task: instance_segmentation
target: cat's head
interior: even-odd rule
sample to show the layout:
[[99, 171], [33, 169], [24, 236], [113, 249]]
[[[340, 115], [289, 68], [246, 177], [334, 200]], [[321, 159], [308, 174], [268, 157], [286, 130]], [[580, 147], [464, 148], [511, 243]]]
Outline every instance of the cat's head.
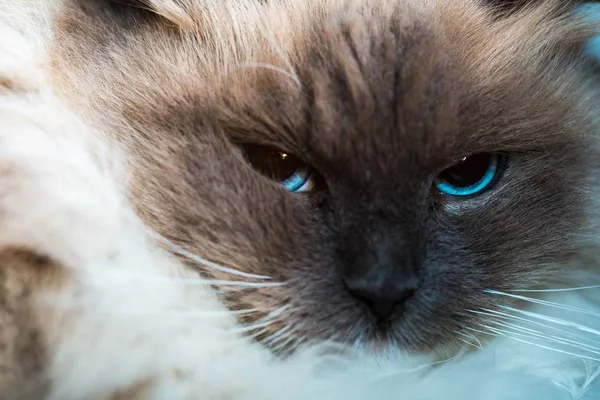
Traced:
[[61, 22], [56, 69], [75, 98], [108, 133], [127, 147], [133, 168], [132, 200], [149, 226], [180, 247], [220, 266], [185, 257], [188, 264], [213, 281], [229, 308], [240, 311], [240, 319], [257, 338], [275, 349], [309, 341], [334, 340], [361, 346], [392, 344], [411, 352], [426, 353], [459, 343], [462, 334], [479, 336], [487, 315], [515, 302], [498, 292], [551, 288], [574, 282], [584, 267], [573, 264], [582, 250], [595, 161], [598, 157], [593, 64], [583, 56], [583, 44], [591, 32], [556, 1], [546, 1], [508, 13], [473, 0], [299, 1], [228, 1], [206, 7], [201, 0], [132, 2], [132, 6], [98, 0], [79, 4]]

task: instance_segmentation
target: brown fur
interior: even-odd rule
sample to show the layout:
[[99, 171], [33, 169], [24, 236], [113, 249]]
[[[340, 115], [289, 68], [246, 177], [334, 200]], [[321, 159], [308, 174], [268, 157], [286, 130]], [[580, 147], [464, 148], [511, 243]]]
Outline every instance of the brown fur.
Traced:
[[44, 308], [39, 302], [39, 294], [60, 286], [63, 278], [60, 265], [47, 257], [25, 249], [8, 247], [0, 251], [1, 266], [0, 271], [0, 390], [6, 399], [22, 399], [40, 398], [48, 389], [46, 370], [48, 363], [46, 339], [47, 332], [42, 331], [48, 327]]
[[[188, 251], [245, 272], [269, 276], [286, 286], [224, 293], [224, 298], [233, 309], [259, 308], [262, 316], [284, 305], [292, 306], [282, 321], [267, 328], [267, 335], [292, 324], [297, 341], [336, 339], [346, 342], [387, 338], [410, 352], [430, 352], [457, 341], [454, 332], [476, 322], [465, 310], [497, 307], [498, 301], [482, 291], [553, 286], [577, 259], [588, 224], [589, 184], [598, 156], [594, 66], [582, 54], [582, 44], [590, 35], [590, 27], [581, 25], [559, 1], [544, 1], [499, 19], [491, 8], [472, 0], [306, 1], [274, 1], [264, 5], [249, 3], [243, 15], [230, 13], [227, 2], [207, 8], [199, 1], [153, 1], [148, 10], [86, 1], [75, 2], [61, 20], [54, 67], [65, 93], [117, 142], [129, 149], [134, 174], [130, 197], [149, 226]], [[346, 292], [340, 275], [357, 260], [367, 260], [356, 269], [367, 267], [374, 248], [385, 239], [403, 251], [399, 258], [419, 260], [412, 274], [419, 282], [417, 295], [394, 313], [389, 331], [380, 330], [366, 306]], [[501, 181], [494, 189], [469, 203], [430, 195], [431, 178], [463, 156], [483, 152], [504, 152], [510, 161]], [[293, 195], [248, 167], [235, 143], [243, 141], [274, 145], [299, 157], [317, 169], [325, 185], [317, 194]], [[239, 279], [192, 265], [202, 274], [219, 279]], [[288, 73], [247, 65], [245, 61], [271, 65]]]

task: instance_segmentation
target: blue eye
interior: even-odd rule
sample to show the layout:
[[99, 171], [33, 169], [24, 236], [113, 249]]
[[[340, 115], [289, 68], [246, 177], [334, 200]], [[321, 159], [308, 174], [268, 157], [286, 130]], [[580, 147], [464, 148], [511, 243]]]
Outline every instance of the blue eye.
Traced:
[[497, 177], [500, 167], [500, 156], [496, 154], [479, 154], [468, 157], [465, 157], [461, 162], [445, 170], [435, 179], [434, 183], [438, 191], [446, 195], [460, 197], [472, 196], [480, 193], [491, 187]]
[[291, 176], [282, 182], [283, 187], [291, 192], [304, 192], [308, 191], [312, 189], [312, 179], [311, 181], [312, 174], [310, 170], [307, 166], [303, 166], [295, 171]]
[[314, 170], [309, 166], [298, 158], [292, 155], [269, 146], [258, 145], [254, 144], [242, 144], [242, 148], [251, 166], [259, 172], [276, 182], [280, 183], [282, 187], [291, 192], [297, 193], [304, 192], [308, 192], [314, 189]]

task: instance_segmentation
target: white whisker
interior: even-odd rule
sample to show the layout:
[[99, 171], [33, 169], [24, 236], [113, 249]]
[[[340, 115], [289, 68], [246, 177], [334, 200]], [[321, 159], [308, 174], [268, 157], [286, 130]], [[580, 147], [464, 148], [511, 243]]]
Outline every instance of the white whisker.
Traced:
[[503, 327], [513, 329], [521, 333], [510, 332], [519, 335], [524, 335], [526, 334], [531, 337], [536, 337], [543, 340], [568, 346], [577, 348], [591, 353], [600, 355], [600, 348], [588, 345], [571, 340], [554, 336], [544, 335], [542, 332], [528, 328], [520, 327], [514, 324], [497, 322], [498, 321], [493, 321], [492, 323]]
[[462, 342], [466, 344], [468, 346], [476, 348], [481, 350], [482, 349], [475, 344], [459, 337], [457, 339]]
[[595, 361], [600, 361], [600, 358], [597, 358], [579, 354], [563, 350], [558, 349], [553, 347], [547, 346], [541, 344], [528, 341], [511, 335], [507, 332], [490, 327], [486, 326], [482, 326], [489, 329], [493, 333], [499, 336], [503, 336], [513, 340], [517, 341], [537, 347], [564, 354], [576, 357], [581, 359], [585, 359]]
[[[179, 311], [169, 310], [166, 312], [150, 312], [138, 310], [131, 310], [130, 312], [140, 315], [165, 315], [170, 318], [171, 317], [182, 317], [187, 318], [194, 317], [222, 317], [232, 315], [246, 315], [251, 314], [257, 312], [257, 310], [228, 311]], [[122, 311], [118, 312], [122, 314]]]
[[265, 321], [270, 319], [274, 319], [276, 318], [286, 311], [288, 311], [293, 308], [289, 304], [280, 307], [277, 309], [272, 311], [268, 314], [261, 318], [259, 321]]
[[249, 339], [253, 340], [260, 336], [268, 333], [268, 329], [264, 328], [262, 329], [261, 329], [251, 335], [247, 336]]
[[597, 313], [587, 310], [576, 307], [561, 304], [544, 300], [536, 299], [527, 296], [515, 295], [493, 290], [486, 290], [485, 293], [495, 294], [512, 298], [525, 301], [550, 307], [555, 308], [562, 309], [579, 313], [593, 316], [600, 317], [600, 313]]
[[100, 284], [104, 282], [111, 284], [116, 283], [119, 279], [127, 281], [135, 279], [136, 283], [144, 282], [153, 283], [161, 283], [167, 285], [180, 285], [184, 286], [189, 285], [211, 285], [224, 287], [257, 288], [278, 287], [287, 285], [283, 282], [253, 282], [226, 280], [219, 280], [200, 278], [178, 278], [149, 274], [142, 274], [125, 271], [104, 271], [97, 273], [98, 278], [94, 280], [94, 284]]
[[[258, 309], [251, 309], [231, 311], [227, 310], [223, 311], [205, 311], [183, 310], [174, 309], [158, 310], [158, 311], [152, 308], [130, 308], [121, 308], [116, 311], [111, 308], [106, 308], [105, 312], [101, 308], [95, 311], [101, 314], [117, 316], [137, 316], [141, 317], [148, 316], [162, 316], [166, 318], [196, 319], [201, 318], [217, 318], [231, 316], [252, 314], [258, 312]], [[70, 309], [74, 308], [71, 302], [52, 301], [52, 305], [55, 306]]]
[[537, 290], [529, 289], [510, 290], [510, 292], [527, 293], [536, 293], [559, 292], [563, 292], [583, 290], [596, 289], [600, 288], [600, 285], [593, 285], [589, 286], [585, 286], [568, 288], [548, 289]]
[[301, 345], [306, 344], [305, 341], [307, 340], [303, 337], [301, 337], [294, 343], [286, 349], [287, 354], [290, 354], [297, 350]]
[[251, 325], [247, 325], [232, 329], [229, 331], [235, 334], [240, 333], [247, 333], [257, 329], [266, 327], [274, 323], [278, 322], [278, 317], [287, 310], [291, 309], [291, 305], [284, 305], [261, 318], [256, 321]]
[[260, 328], [264, 328], [277, 322], [276, 320], [271, 320], [266, 322], [256, 323], [251, 325], [247, 325], [231, 329], [228, 331], [235, 334], [239, 334], [248, 333]]
[[150, 236], [164, 245], [174, 252], [189, 259], [207, 267], [221, 272], [239, 276], [251, 279], [266, 280], [271, 280], [272, 278], [268, 276], [247, 273], [223, 266], [209, 261], [203, 258], [189, 252], [165, 238], [161, 235], [148, 228], [147, 231]]
[[290, 335], [290, 337], [286, 340], [280, 344], [276, 346], [271, 348], [273, 350], [271, 351], [277, 352], [281, 351], [283, 349], [293, 341], [297, 339], [292, 335]]
[[454, 331], [454, 333], [463, 336], [476, 342], [476, 344], [467, 341], [463, 339], [459, 338], [458, 339], [471, 346], [478, 348], [479, 350], [483, 350], [483, 346], [481, 342], [475, 335], [469, 334], [464, 333], [459, 331]]
[[549, 322], [559, 325], [571, 327], [581, 331], [589, 333], [600, 336], [600, 331], [577, 323], [556, 318], [528, 311], [516, 309], [516, 308], [505, 306], [499, 306], [500, 308], [515, 312], [524, 315], [530, 316], [530, 317]]
[[473, 313], [496, 317], [497, 318], [509, 319], [524, 322], [531, 325], [538, 326], [555, 331], [557, 331], [562, 335], [580, 340], [587, 341], [594, 344], [600, 345], [600, 341], [597, 341], [582, 335], [571, 332], [566, 331], [566, 330], [537, 321], [534, 321], [499, 311], [487, 309], [483, 309], [483, 311], [475, 311], [471, 310]]
[[470, 330], [474, 332], [480, 333], [481, 334], [495, 336], [500, 336], [492, 333], [488, 331], [483, 331], [475, 328], [469, 327], [465, 327], [465, 329]]
[[287, 335], [286, 332], [292, 328], [292, 325], [290, 324], [279, 330], [262, 341], [261, 343], [267, 346], [271, 344], [273, 344], [280, 340], [280, 339], [283, 335], [284, 339]]
[[236, 281], [218, 280], [206, 280], [205, 282], [208, 284], [218, 286], [232, 286], [244, 288], [259, 288], [276, 287], [285, 286], [287, 283], [277, 282], [269, 282], [265, 283], [249, 282]]

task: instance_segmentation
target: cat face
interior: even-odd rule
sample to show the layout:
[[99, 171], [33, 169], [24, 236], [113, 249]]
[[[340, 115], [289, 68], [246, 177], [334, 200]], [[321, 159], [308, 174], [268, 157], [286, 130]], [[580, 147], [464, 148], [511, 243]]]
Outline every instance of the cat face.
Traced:
[[[510, 298], [497, 293], [523, 289], [545, 289], [577, 276], [571, 262], [577, 258], [586, 224], [590, 178], [597, 156], [591, 107], [590, 65], [579, 46], [586, 33], [549, 4], [500, 19], [472, 1], [430, 2], [393, 0], [377, 7], [362, 1], [251, 5], [247, 9], [208, 16], [190, 7], [178, 14], [157, 1], [155, 10], [172, 22], [141, 11], [135, 18], [123, 10], [88, 8], [64, 18], [65, 36], [60, 53], [73, 64], [59, 67], [70, 71], [78, 96], [87, 95], [91, 117], [108, 126], [113, 138], [126, 144], [135, 176], [130, 197], [149, 226], [183, 249], [234, 271], [186, 259], [203, 276], [212, 279], [224, 302], [241, 315], [240, 320], [258, 339], [276, 350], [302, 343], [329, 340], [361, 346], [393, 345], [410, 352], [427, 353], [458, 343], [461, 335], [477, 335], [486, 312], [512, 305]], [[183, 28], [200, 22], [207, 28], [205, 35]], [[234, 21], [245, 24], [236, 32], [222, 27]]]

